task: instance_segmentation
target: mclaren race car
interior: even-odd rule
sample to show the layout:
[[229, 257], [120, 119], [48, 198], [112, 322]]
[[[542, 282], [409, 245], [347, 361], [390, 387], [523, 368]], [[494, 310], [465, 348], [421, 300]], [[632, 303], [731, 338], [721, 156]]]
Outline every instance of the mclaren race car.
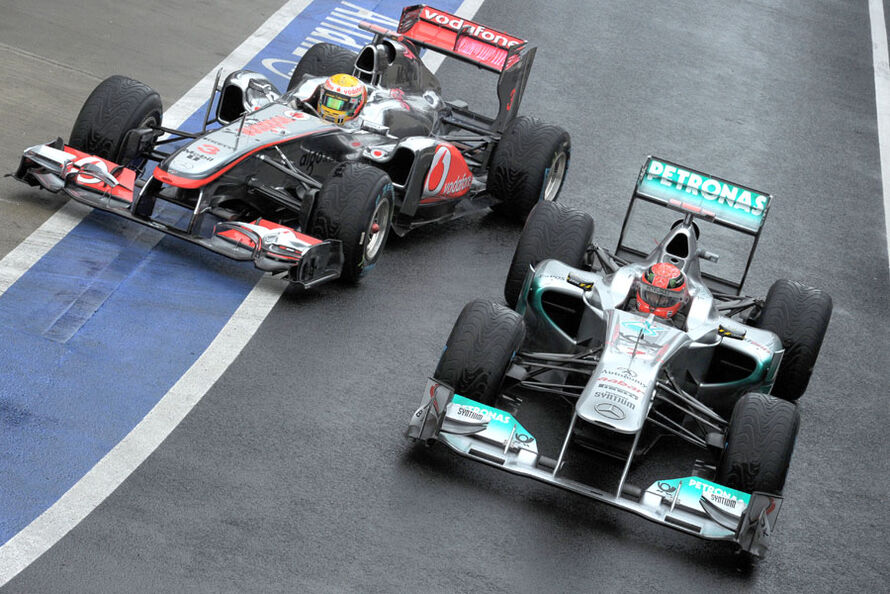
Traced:
[[[537, 201], [557, 199], [570, 159], [570, 137], [563, 129], [517, 115], [536, 50], [528, 41], [420, 4], [403, 9], [397, 32], [362, 23], [375, 38], [357, 54], [333, 44], [317, 43], [302, 56], [283, 94], [259, 73], [241, 70], [216, 80], [200, 132], [168, 129], [161, 124], [162, 107], [158, 93], [141, 82], [115, 75], [101, 83], [86, 100], [66, 144], [62, 139], [26, 149], [14, 177], [189, 241], [236, 260], [253, 261], [261, 270], [285, 274], [290, 282], [307, 287], [338, 278], [354, 282], [378, 260], [389, 230], [401, 235], [418, 226], [491, 207], [522, 221]], [[498, 113], [493, 118], [471, 111], [465, 102], [444, 100], [439, 81], [419, 58], [420, 50], [430, 50], [497, 74]], [[332, 116], [339, 104], [356, 98], [352, 118]], [[355, 80], [356, 97], [337, 95], [343, 88], [329, 80]]]
[[[591, 243], [594, 222], [588, 214], [553, 203], [540, 204], [532, 211], [518, 243], [504, 291], [508, 307], [487, 301], [473, 301], [462, 310], [409, 426], [408, 437], [426, 442], [438, 441], [464, 456], [598, 500], [704, 539], [732, 542], [751, 556], [763, 556], [783, 501], [782, 494], [799, 424], [796, 402], [807, 386], [832, 312], [832, 300], [825, 292], [788, 280], [775, 281], [764, 300], [739, 295], [771, 202], [768, 194], [655, 157], [643, 165], [625, 218], [617, 248], [613, 253]], [[719, 256], [700, 247], [701, 226], [750, 239], [750, 249], [740, 263], [741, 278], [702, 271], [704, 262], [716, 263]], [[678, 220], [650, 254], [631, 247], [626, 234], [633, 211], [643, 204]]]

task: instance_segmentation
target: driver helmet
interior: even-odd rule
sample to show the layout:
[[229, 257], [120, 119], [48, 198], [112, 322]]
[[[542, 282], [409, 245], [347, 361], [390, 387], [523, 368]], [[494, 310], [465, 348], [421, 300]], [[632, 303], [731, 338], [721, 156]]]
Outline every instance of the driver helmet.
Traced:
[[650, 266], [643, 275], [639, 284], [636, 298], [638, 310], [643, 313], [652, 313], [659, 317], [670, 318], [676, 315], [686, 299], [686, 281], [683, 272], [674, 264], [667, 262], [662, 262]]
[[329, 77], [321, 87], [318, 103], [318, 112], [322, 118], [333, 123], [340, 124], [353, 119], [359, 114], [367, 99], [367, 91], [363, 83], [353, 76], [341, 73]]

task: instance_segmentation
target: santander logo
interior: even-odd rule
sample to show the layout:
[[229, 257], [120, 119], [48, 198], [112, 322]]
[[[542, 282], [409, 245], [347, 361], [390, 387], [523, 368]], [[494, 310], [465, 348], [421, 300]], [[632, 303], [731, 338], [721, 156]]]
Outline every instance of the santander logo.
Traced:
[[522, 42], [522, 40], [513, 37], [499, 32], [487, 29], [482, 25], [477, 24], [471, 21], [468, 21], [447, 13], [440, 13], [424, 6], [423, 15], [423, 19], [459, 31], [465, 26], [469, 25], [469, 34], [475, 37], [504, 48], [509, 48]]
[[458, 150], [452, 145], [440, 144], [437, 148], [424, 184], [424, 196], [441, 196], [449, 198], [455, 198], [466, 194], [472, 183], [473, 177]]

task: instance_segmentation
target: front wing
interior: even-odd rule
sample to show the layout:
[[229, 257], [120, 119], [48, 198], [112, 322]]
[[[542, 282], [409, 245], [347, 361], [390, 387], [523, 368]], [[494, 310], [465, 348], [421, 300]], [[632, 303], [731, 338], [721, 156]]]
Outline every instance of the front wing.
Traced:
[[461, 455], [515, 474], [525, 476], [595, 499], [636, 514], [649, 520], [704, 539], [733, 542], [742, 549], [758, 557], [764, 556], [783, 500], [780, 496], [757, 492], [750, 494], [735, 490], [699, 477], [688, 477], [659, 480], [638, 493], [626, 488], [616, 494], [561, 476], [562, 460], [554, 460], [541, 455], [538, 451], [536, 440], [510, 413], [457, 395], [446, 384], [429, 379], [421, 404], [412, 417], [407, 432], [408, 438], [426, 442], [439, 441]]
[[342, 246], [338, 240], [322, 241], [285, 226], [261, 219], [249, 222], [233, 221], [216, 223], [209, 237], [199, 235], [191, 221], [195, 221], [203, 204], [199, 201], [189, 224], [183, 228], [172, 222], [137, 214], [141, 191], [144, 195], [149, 185], [138, 187], [136, 171], [65, 145], [59, 140], [53, 143], [33, 146], [25, 150], [19, 166], [13, 177], [25, 183], [38, 186], [53, 192], [61, 192], [78, 201], [196, 244], [234, 260], [251, 261], [261, 270], [274, 273], [287, 273], [290, 281], [306, 288], [339, 278], [342, 267]]

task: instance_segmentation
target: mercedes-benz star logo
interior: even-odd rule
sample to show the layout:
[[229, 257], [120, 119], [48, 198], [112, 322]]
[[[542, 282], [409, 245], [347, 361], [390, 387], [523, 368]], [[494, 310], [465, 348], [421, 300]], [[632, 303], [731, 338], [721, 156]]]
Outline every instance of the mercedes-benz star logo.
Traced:
[[612, 403], [598, 403], [594, 408], [602, 416], [615, 420], [620, 420], [625, 418], [625, 413], [623, 409]]

